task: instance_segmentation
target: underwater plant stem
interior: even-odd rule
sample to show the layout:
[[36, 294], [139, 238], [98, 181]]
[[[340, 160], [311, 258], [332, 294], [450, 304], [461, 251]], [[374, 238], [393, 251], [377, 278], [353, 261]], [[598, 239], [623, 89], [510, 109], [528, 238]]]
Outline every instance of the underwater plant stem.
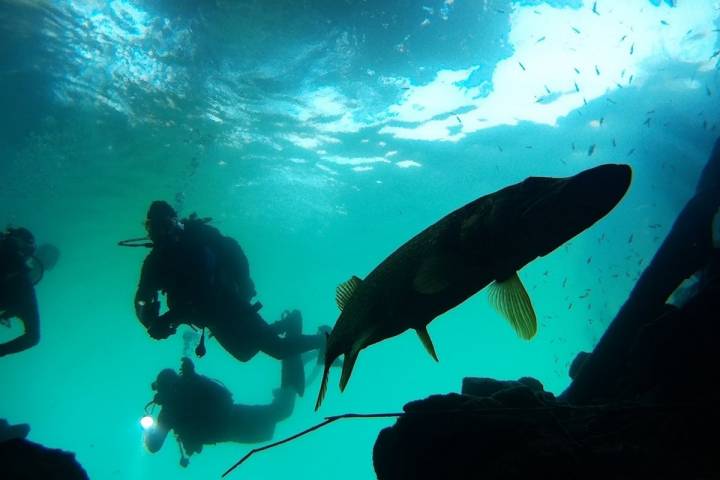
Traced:
[[220, 476], [223, 478], [248, 459], [252, 455], [261, 451], [275, 447], [293, 440], [340, 419], [347, 418], [375, 418], [398, 417], [404, 415], [404, 413], [391, 413], [369, 414], [358, 414], [348, 413], [348, 414], [326, 417], [325, 421], [284, 439], [262, 447], [253, 449]]

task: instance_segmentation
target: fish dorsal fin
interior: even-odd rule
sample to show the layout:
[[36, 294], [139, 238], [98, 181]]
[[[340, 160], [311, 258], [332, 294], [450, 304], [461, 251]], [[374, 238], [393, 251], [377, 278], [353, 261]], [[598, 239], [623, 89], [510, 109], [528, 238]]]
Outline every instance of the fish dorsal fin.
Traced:
[[363, 281], [356, 276], [352, 276], [349, 280], [345, 282], [340, 284], [336, 289], [336, 302], [340, 310], [342, 311], [347, 303], [354, 293], [357, 288]]
[[423, 345], [428, 352], [435, 361], [439, 361], [437, 357], [435, 349], [426, 327], [416, 328], [416, 332]]
[[492, 306], [505, 317], [516, 332], [522, 338], [528, 340], [532, 338], [537, 332], [537, 327], [536, 316], [530, 299], [516, 272], [507, 279], [501, 282], [497, 281], [490, 285], [488, 298]]

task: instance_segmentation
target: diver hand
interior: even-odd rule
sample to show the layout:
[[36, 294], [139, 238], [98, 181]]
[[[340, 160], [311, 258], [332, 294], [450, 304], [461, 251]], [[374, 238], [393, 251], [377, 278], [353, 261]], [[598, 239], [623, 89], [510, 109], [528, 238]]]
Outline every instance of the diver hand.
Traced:
[[141, 323], [145, 326], [149, 328], [155, 323], [156, 323], [159, 317], [160, 302], [156, 300], [146, 301], [148, 302], [141, 301], [137, 302], [136, 306]]
[[171, 335], [175, 333], [177, 327], [163, 320], [163, 316], [161, 316], [147, 328], [149, 335], [153, 338], [157, 340], [166, 339]]
[[194, 366], [193, 362], [187, 357], [183, 357], [181, 361], [180, 373], [184, 376], [191, 375], [195, 373]]

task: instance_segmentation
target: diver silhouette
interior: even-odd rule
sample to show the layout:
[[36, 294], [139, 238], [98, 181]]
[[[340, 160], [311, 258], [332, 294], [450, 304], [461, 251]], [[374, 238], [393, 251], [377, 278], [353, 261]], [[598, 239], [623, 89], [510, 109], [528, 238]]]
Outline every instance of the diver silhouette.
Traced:
[[[208, 225], [209, 219], [201, 219], [194, 215], [179, 222], [177, 212], [165, 201], [153, 201], [149, 208], [145, 225], [152, 244], [152, 250], [144, 260], [134, 303], [137, 316], [152, 338], [163, 339], [172, 335], [180, 324], [186, 324], [203, 329], [203, 334], [196, 352], [200, 357], [204, 354], [204, 328], [208, 329], [226, 351], [242, 362], [248, 361], [261, 351], [276, 359], [283, 359], [312, 350], [319, 350], [325, 346], [325, 333], [330, 327], [321, 327], [316, 335], [287, 335], [288, 330], [302, 329], [302, 316], [298, 310], [285, 312], [280, 321], [270, 325], [258, 314], [262, 304], [253, 301], [256, 293], [249, 271], [249, 263], [240, 245], [233, 239], [223, 235], [215, 228]], [[161, 292], [166, 294], [167, 311], [161, 315], [159, 296]], [[304, 392], [304, 384], [295, 386], [301, 396]]]
[[44, 271], [52, 269], [59, 258], [59, 250], [52, 245], [46, 244], [36, 247], [34, 235], [27, 229], [8, 227], [0, 236], [0, 322], [8, 327], [12, 318], [17, 318], [23, 323], [24, 333], [13, 340], [0, 344], [0, 357], [26, 350], [38, 344], [40, 337], [40, 319], [34, 287], [42, 278]]
[[203, 446], [223, 442], [256, 443], [272, 439], [276, 424], [292, 415], [297, 393], [293, 385], [299, 381], [291, 376], [297, 372], [297, 363], [302, 369], [302, 359], [297, 355], [282, 361], [282, 375], [281, 386], [273, 392], [273, 402], [263, 405], [251, 405], [235, 404], [230, 391], [220, 383], [197, 373], [191, 360], [184, 356], [181, 363], [180, 374], [171, 369], [162, 369], [152, 387], [156, 395], [146, 408], [154, 404], [161, 407], [156, 423], [145, 430], [144, 441], [146, 447], [152, 454], [160, 450], [169, 432], [174, 431], [181, 450], [181, 466], [187, 466], [189, 456], [202, 452]]

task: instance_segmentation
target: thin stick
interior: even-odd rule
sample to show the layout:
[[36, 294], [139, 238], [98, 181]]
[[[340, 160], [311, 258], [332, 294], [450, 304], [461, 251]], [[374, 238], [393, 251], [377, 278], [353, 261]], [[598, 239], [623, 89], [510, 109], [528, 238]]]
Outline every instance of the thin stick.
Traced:
[[325, 421], [284, 439], [262, 447], [253, 449], [226, 471], [222, 474], [222, 478], [226, 477], [227, 475], [244, 462], [255, 453], [275, 447], [293, 440], [309, 433], [325, 426], [337, 420], [344, 418], [371, 418], [394, 417], [398, 417], [403, 415], [403, 413], [362, 414], [354, 414], [350, 413], [341, 415], [326, 417]]

